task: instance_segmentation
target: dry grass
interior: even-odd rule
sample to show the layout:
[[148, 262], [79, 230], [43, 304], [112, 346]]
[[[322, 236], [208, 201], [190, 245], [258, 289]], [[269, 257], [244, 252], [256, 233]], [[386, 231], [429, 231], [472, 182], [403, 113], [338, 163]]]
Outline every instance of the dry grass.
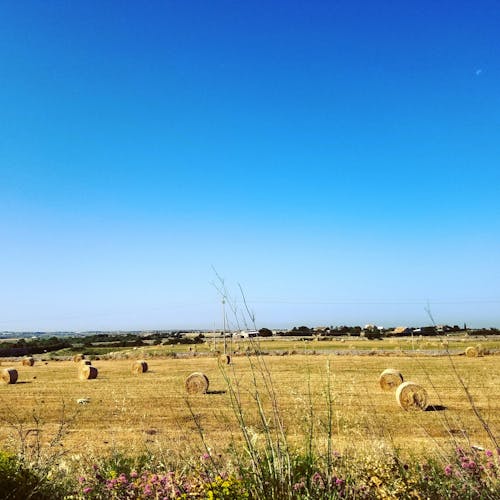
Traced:
[[[241, 402], [245, 409], [248, 426], [256, 441], [262, 438], [263, 432], [252, 395], [252, 373], [249, 360], [245, 357], [234, 357], [231, 366], [224, 366], [214, 357], [193, 357], [184, 359], [168, 359], [152, 358], [148, 360], [149, 371], [139, 378], [130, 371], [130, 360], [99, 360], [94, 363], [99, 371], [98, 379], [81, 381], [75, 378], [75, 364], [71, 361], [51, 361], [47, 364], [38, 363], [33, 367], [20, 367], [18, 384], [0, 386], [0, 419], [9, 420], [13, 408], [17, 417], [29, 420], [34, 408], [39, 408], [44, 420], [47, 434], [57, 427], [62, 401], [70, 409], [82, 411], [63, 443], [66, 449], [75, 453], [90, 449], [97, 454], [112, 448], [140, 452], [146, 447], [160, 447], [164, 450], [185, 450], [199, 445], [198, 431], [202, 429], [208, 444], [222, 451], [239, 432], [233, 417], [222, 369], [240, 385]], [[388, 359], [382, 356], [355, 356], [297, 355], [293, 356], [264, 356], [265, 362], [271, 374], [287, 431], [292, 441], [300, 442], [312, 418], [317, 437], [323, 435], [328, 414], [325, 395], [328, 359], [333, 401], [333, 428], [335, 444], [339, 450], [354, 442], [361, 446], [386, 440], [415, 451], [453, 439], [468, 437], [473, 444], [488, 446], [487, 437], [454, 373], [448, 357], [426, 357], [404, 356]], [[477, 358], [457, 357], [453, 360], [477, 407], [496, 436], [500, 429], [500, 368], [499, 355]], [[379, 385], [379, 374], [389, 366], [400, 371], [413, 381], [425, 387], [428, 393], [428, 411], [408, 413], [399, 408], [392, 392], [384, 392]], [[192, 372], [204, 372], [210, 380], [210, 390], [207, 394], [187, 395], [184, 382]], [[2, 425], [0, 431], [2, 442], [7, 436], [7, 427]], [[82, 407], [76, 401], [87, 397], [91, 403]], [[271, 403], [263, 390], [263, 405]]]

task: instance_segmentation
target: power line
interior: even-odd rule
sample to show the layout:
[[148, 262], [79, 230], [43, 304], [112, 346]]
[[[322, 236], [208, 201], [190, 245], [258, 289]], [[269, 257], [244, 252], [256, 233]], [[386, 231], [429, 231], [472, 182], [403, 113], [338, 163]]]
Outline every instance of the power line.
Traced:
[[[250, 303], [273, 304], [308, 305], [426, 305], [430, 304], [428, 300], [378, 300], [356, 299], [349, 300], [327, 301], [301, 300], [275, 299], [257, 299], [253, 300], [249, 299], [246, 301]], [[445, 300], [431, 301], [432, 305], [439, 305], [471, 304], [489, 304], [500, 303], [500, 299], [463, 299], [461, 300]]]

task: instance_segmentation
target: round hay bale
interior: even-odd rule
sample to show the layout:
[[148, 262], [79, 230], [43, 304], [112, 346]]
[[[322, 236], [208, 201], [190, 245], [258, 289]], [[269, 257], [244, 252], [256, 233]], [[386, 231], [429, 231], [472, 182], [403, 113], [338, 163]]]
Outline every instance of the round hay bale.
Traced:
[[190, 375], [186, 378], [185, 385], [186, 391], [190, 394], [204, 394], [208, 391], [209, 383], [208, 377], [204, 374], [200, 372], [195, 372]]
[[142, 360], [137, 360], [133, 363], [132, 368], [132, 373], [137, 374], [144, 373], [148, 371], [148, 365], [146, 361]]
[[80, 362], [84, 359], [85, 359], [85, 355], [83, 354], [77, 354], [73, 356], [73, 360], [75, 363], [79, 363]]
[[79, 379], [81, 380], [85, 380], [96, 379], [98, 374], [98, 370], [94, 366], [88, 365], [82, 365], [79, 370]]
[[23, 358], [21, 363], [22, 363], [23, 366], [33, 366], [35, 362], [34, 358], [32, 357], [26, 357], [24, 358]]
[[470, 346], [465, 349], [465, 355], [468, 357], [477, 357], [479, 354], [478, 349], [475, 347]]
[[90, 360], [83, 359], [79, 362], [80, 366], [88, 365], [89, 366], [92, 364]]
[[396, 399], [401, 408], [402, 408], [406, 411], [414, 411], [425, 410], [427, 406], [427, 392], [423, 387], [413, 382], [407, 382], [400, 384], [396, 390]]
[[391, 391], [397, 388], [401, 384], [403, 383], [403, 376], [398, 370], [392, 369], [385, 369], [381, 374], [379, 378], [379, 383], [382, 390], [387, 391]]
[[17, 381], [18, 377], [18, 373], [16, 369], [12, 368], [6, 368], [2, 370], [1, 375], [2, 380], [7, 384], [15, 384]]
[[231, 363], [231, 356], [228, 354], [223, 354], [219, 356], [219, 363], [222, 364], [230, 365]]

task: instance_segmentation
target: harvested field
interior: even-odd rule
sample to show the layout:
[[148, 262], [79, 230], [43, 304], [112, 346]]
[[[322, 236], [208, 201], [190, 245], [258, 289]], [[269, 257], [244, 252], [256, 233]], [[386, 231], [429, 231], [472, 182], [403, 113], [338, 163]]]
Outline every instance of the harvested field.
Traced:
[[[255, 410], [251, 363], [257, 368], [257, 378], [264, 405], [270, 407], [270, 399], [262, 385], [261, 374], [269, 370], [285, 426], [292, 442], [302, 442], [310, 414], [319, 442], [326, 436], [325, 422], [328, 418], [326, 392], [329, 381], [333, 403], [332, 414], [335, 446], [340, 449], [351, 444], [366, 445], [388, 439], [408, 449], [418, 451], [435, 443], [449, 442], [450, 436], [469, 437], [472, 443], [488, 445], [486, 433], [476, 417], [447, 357], [404, 356], [388, 359], [382, 356], [356, 356], [296, 355], [292, 356], [234, 357], [232, 366], [222, 365], [216, 357], [156, 358], [148, 359], [148, 377], [138, 377], [131, 373], [129, 360], [99, 360], [94, 363], [99, 371], [98, 379], [81, 381], [75, 377], [74, 361], [52, 361], [47, 364], [37, 363], [32, 367], [20, 367], [18, 384], [0, 387], [0, 439], [5, 440], [9, 434], [9, 423], [18, 418], [29, 423], [34, 410], [43, 417], [45, 440], [57, 429], [63, 402], [68, 415], [78, 413], [63, 444], [69, 452], [81, 453], [86, 449], [98, 453], [115, 449], [140, 452], [156, 446], [169, 451], [199, 446], [198, 428], [202, 430], [209, 445], [223, 452], [233, 437], [239, 436], [223, 371], [233, 384], [239, 383], [248, 427], [258, 441], [264, 430]], [[477, 407], [497, 438], [500, 431], [500, 358], [496, 355], [481, 358], [455, 357], [453, 362], [468, 388]], [[426, 389], [429, 398], [427, 412], [406, 412], [399, 407], [392, 392], [384, 392], [379, 385], [379, 374], [388, 367], [395, 368]], [[208, 394], [186, 394], [185, 380], [192, 372], [203, 372], [211, 380]], [[83, 406], [76, 402], [84, 397], [91, 402]], [[267, 368], [258, 367], [259, 359]]]

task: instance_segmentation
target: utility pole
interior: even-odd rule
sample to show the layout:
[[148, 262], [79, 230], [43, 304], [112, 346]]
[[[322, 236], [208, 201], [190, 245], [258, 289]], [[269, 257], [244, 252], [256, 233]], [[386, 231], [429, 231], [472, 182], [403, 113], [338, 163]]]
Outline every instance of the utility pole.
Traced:
[[223, 323], [223, 328], [224, 348], [224, 355], [228, 354], [227, 353], [227, 349], [226, 332], [226, 324], [225, 305], [225, 299], [223, 296], [222, 301]]

